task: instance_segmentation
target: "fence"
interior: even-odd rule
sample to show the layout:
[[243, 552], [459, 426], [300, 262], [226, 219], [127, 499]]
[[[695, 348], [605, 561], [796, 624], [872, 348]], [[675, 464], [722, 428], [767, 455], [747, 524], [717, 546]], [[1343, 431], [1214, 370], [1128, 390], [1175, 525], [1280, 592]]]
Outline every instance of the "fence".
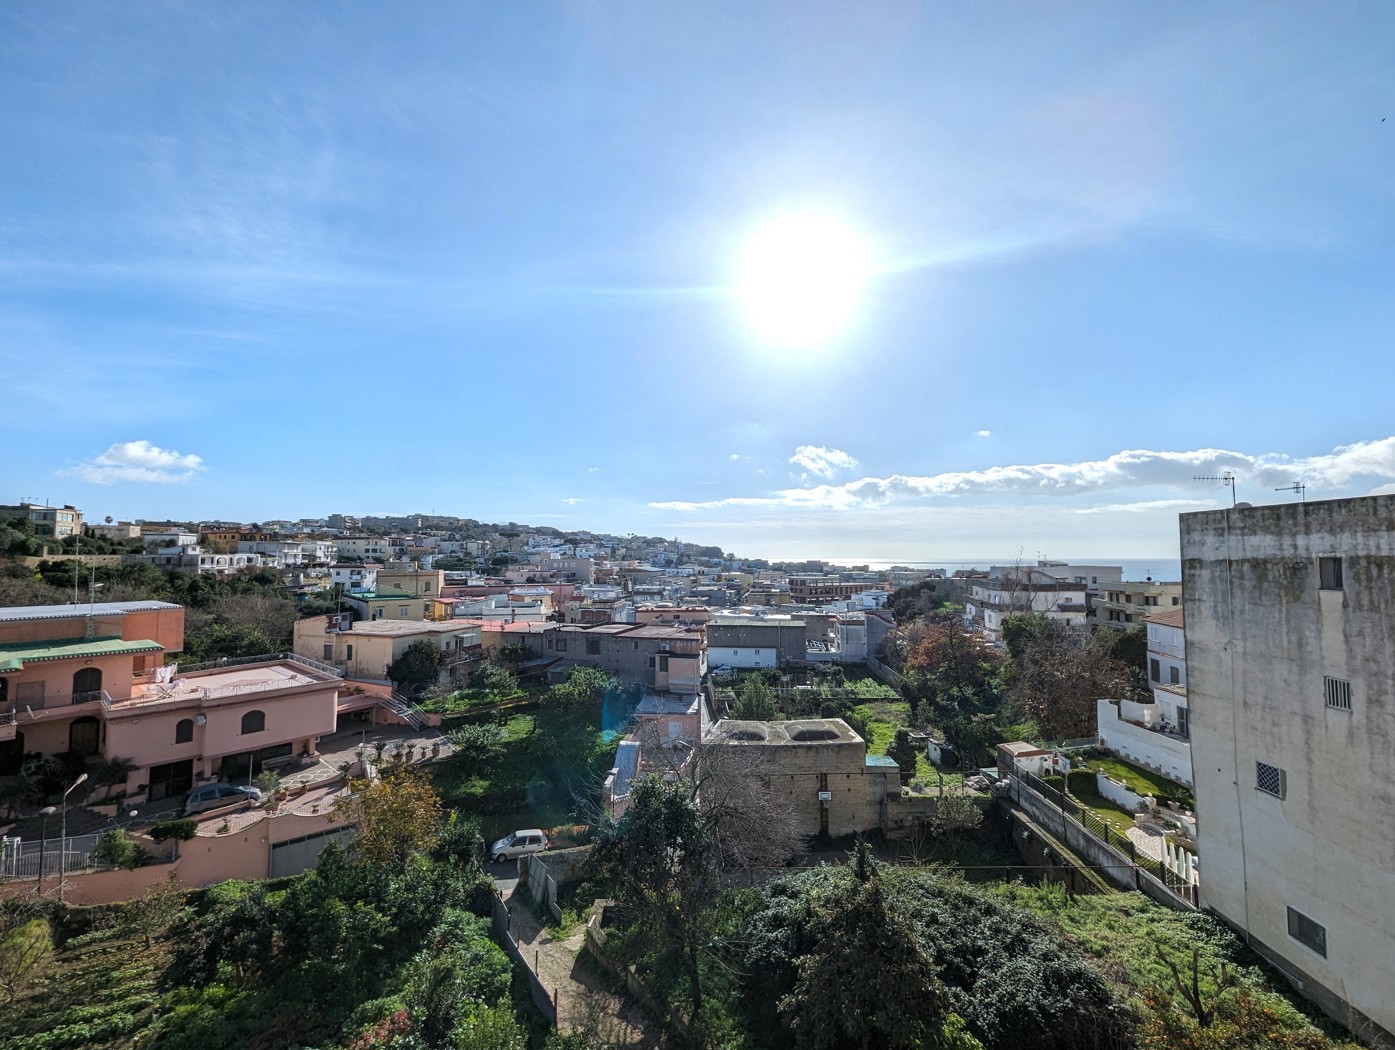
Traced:
[[556, 991], [549, 993], [524, 955], [511, 933], [512, 918], [503, 898], [496, 888], [491, 895], [494, 927], [507, 953], [522, 969], [525, 974], [533, 1003], [552, 1027], [556, 1029], [558, 1016]]
[[0, 840], [0, 878], [37, 878], [42, 871], [46, 876], [57, 877], [61, 866], [67, 874], [95, 869], [102, 866], [93, 858], [104, 832], [60, 838], [56, 837], [35, 841], [26, 841], [16, 838], [6, 837]]
[[[1197, 887], [1194, 870], [1175, 871], [1161, 861], [1141, 853], [1131, 839], [1070, 796], [1046, 783], [1032, 773], [1015, 766], [1008, 771], [1021, 792], [1029, 792], [1061, 815], [1063, 822], [1068, 821], [1100, 843], [1111, 854], [1121, 862], [1120, 867], [1134, 870], [1134, 888], [1162, 890], [1173, 899], [1194, 908], [1197, 903]], [[1111, 874], [1113, 880], [1123, 885], [1128, 881]], [[1157, 899], [1157, 893], [1149, 893]]]

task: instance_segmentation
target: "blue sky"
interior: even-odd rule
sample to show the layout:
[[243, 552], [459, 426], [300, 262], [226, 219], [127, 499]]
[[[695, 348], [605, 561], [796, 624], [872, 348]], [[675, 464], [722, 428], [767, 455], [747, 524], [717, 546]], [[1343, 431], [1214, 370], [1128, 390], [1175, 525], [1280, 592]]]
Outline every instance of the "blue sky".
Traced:
[[[945, 560], [1013, 555], [1175, 557], [1177, 511], [1227, 503], [1229, 493], [1191, 477], [1234, 469], [1242, 500], [1290, 499], [1272, 488], [1301, 478], [1311, 498], [1364, 494], [1395, 483], [1392, 328], [1395, 280], [1395, 9], [1386, 3], [1217, 5], [801, 3], [3, 5], [0, 10], [0, 390], [0, 497], [74, 502], [92, 516], [254, 518], [417, 511], [682, 537], [756, 555]], [[760, 329], [738, 287], [749, 245], [780, 215], [820, 215], [854, 232], [867, 257], [851, 321], [794, 347]]]

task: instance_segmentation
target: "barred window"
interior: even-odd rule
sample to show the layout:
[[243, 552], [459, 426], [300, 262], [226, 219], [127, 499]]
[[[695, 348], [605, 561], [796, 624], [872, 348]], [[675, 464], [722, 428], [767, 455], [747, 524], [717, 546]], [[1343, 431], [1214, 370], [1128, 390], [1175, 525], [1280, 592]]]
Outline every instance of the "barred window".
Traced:
[[1325, 927], [1289, 906], [1287, 912], [1288, 934], [1293, 938], [1323, 957], [1327, 958], [1326, 933]]
[[1256, 761], [1256, 789], [1282, 799], [1286, 797], [1286, 776], [1284, 771], [1278, 767]]
[[1327, 707], [1348, 711], [1352, 710], [1351, 682], [1329, 676], [1324, 676], [1324, 696]]

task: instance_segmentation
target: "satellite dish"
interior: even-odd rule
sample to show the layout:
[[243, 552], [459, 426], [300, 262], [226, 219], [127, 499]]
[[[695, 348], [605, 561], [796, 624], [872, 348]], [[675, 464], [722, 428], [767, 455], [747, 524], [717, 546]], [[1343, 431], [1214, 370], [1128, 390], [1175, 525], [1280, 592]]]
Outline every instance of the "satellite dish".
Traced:
[[113, 517], [109, 515], [104, 518], [106, 524], [110, 525], [113, 521]]
[[207, 720], [207, 716], [201, 713], [196, 715], [194, 720], [196, 724], [201, 726], [206, 724]]

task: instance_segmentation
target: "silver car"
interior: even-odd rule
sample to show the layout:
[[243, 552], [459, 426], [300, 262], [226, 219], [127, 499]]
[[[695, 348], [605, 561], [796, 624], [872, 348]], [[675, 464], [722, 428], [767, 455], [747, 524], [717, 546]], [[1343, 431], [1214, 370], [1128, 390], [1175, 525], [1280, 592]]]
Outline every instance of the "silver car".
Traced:
[[254, 787], [215, 783], [194, 788], [187, 795], [183, 811], [186, 816], [232, 804], [239, 801], [256, 801], [261, 799], [261, 791]]
[[490, 856], [497, 863], [513, 860], [525, 855], [549, 849], [549, 844], [543, 832], [539, 829], [526, 829], [517, 831], [495, 842], [490, 849]]

